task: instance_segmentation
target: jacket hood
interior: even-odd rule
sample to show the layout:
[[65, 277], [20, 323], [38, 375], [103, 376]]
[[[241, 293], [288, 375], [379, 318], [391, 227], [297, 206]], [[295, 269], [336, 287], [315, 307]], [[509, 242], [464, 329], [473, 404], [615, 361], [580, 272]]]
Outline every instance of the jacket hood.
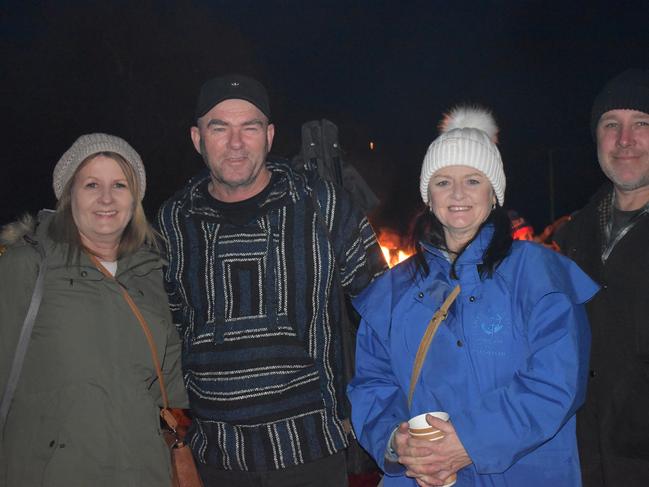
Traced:
[[[305, 197], [311, 190], [308, 174], [294, 171], [286, 160], [280, 159], [268, 159], [266, 165], [272, 174], [272, 187], [265, 201], [260, 205], [260, 209], [277, 206], [283, 206], [287, 200], [295, 202]], [[203, 217], [218, 219], [222, 217], [221, 212], [212, 204], [211, 197], [205, 189], [210, 180], [210, 170], [206, 168], [190, 180], [186, 186], [173, 198], [181, 203], [187, 215], [197, 214]]]
[[0, 245], [10, 246], [15, 244], [21, 240], [26, 235], [33, 232], [36, 227], [36, 220], [31, 214], [25, 214], [16, 221], [4, 225], [0, 231]]
[[[47, 249], [47, 253], [54, 252], [59, 253], [63, 256], [67, 255], [68, 246], [64, 244], [58, 244], [51, 240], [47, 232], [54, 215], [54, 210], [45, 209], [38, 212], [37, 218], [30, 214], [26, 214], [16, 221], [5, 225], [0, 231], [0, 246], [10, 247], [24, 243], [32, 245], [39, 245]], [[126, 271], [133, 272], [139, 275], [144, 275], [152, 269], [161, 268], [165, 262], [153, 248], [143, 247], [134, 254], [120, 259], [120, 266], [118, 273]], [[83, 255], [82, 260], [86, 264], [91, 263], [87, 257]]]
[[45, 209], [40, 211], [37, 218], [30, 214], [25, 214], [15, 221], [3, 226], [0, 230], [0, 245], [10, 246], [18, 243], [26, 237], [31, 236], [39, 241], [45, 234], [45, 230], [48, 226], [55, 211]]

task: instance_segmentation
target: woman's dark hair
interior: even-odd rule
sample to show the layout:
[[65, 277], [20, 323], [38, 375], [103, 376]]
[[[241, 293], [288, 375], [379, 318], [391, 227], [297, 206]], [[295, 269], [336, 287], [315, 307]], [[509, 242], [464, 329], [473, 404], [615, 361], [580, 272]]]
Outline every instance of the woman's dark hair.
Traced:
[[481, 278], [492, 276], [496, 268], [509, 253], [512, 244], [511, 229], [511, 222], [506, 211], [498, 204], [491, 212], [487, 219], [481, 224], [475, 236], [457, 252], [453, 252], [448, 249], [442, 224], [432, 212], [426, 207], [418, 214], [413, 224], [410, 239], [411, 248], [415, 248], [415, 276], [419, 271], [423, 276], [427, 276], [429, 272], [421, 242], [427, 242], [438, 248], [456, 256], [451, 267], [450, 277], [457, 279], [455, 264], [464, 251], [478, 235], [485, 225], [492, 224], [494, 228], [494, 233], [490, 242], [483, 255], [483, 264], [478, 268]]

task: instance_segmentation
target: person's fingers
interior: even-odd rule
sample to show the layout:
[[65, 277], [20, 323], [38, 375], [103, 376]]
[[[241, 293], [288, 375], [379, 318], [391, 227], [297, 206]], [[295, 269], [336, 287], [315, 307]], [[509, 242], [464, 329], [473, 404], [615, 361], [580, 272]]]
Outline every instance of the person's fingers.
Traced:
[[434, 427], [445, 433], [449, 433], [455, 431], [450, 421], [445, 421], [438, 418], [429, 414], [426, 415], [426, 420], [430, 426]]
[[393, 446], [398, 455], [405, 454], [405, 449], [409, 440], [410, 436], [408, 432], [408, 423], [401, 423], [397, 429], [394, 437]]
[[425, 481], [422, 479], [415, 479], [419, 487], [437, 487], [438, 485], [442, 485], [444, 484], [439, 484], [429, 483]]
[[403, 452], [399, 456], [400, 463], [409, 464], [422, 464], [435, 462], [441, 459], [438, 455], [436, 455], [434, 450], [431, 449], [429, 445], [420, 446], [409, 444], [401, 450]]
[[426, 487], [440, 487], [444, 485], [445, 481], [438, 480], [437, 478], [425, 475], [422, 475], [415, 479], [419, 486]]
[[440, 485], [444, 485], [449, 479], [453, 474], [450, 470], [443, 469], [438, 471], [432, 476], [435, 481], [440, 483], [438, 484]]

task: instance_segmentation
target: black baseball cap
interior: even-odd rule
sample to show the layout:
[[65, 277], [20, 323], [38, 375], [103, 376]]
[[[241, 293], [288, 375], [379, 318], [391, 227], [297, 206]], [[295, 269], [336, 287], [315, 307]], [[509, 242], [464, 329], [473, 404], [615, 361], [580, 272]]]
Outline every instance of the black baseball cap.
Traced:
[[232, 99], [240, 99], [245, 100], [253, 104], [265, 115], [270, 119], [270, 108], [268, 96], [266, 90], [262, 84], [256, 80], [247, 76], [238, 74], [230, 74], [214, 78], [204, 83], [201, 88], [197, 101], [195, 113], [196, 119], [200, 118], [213, 108], [217, 104], [225, 100]]

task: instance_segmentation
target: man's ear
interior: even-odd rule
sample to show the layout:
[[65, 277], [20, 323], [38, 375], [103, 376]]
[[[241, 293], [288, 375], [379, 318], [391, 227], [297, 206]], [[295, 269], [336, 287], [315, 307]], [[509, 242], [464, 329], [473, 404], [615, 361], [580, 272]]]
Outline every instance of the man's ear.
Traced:
[[190, 128], [190, 136], [191, 138], [196, 151], [200, 154], [201, 152], [201, 137], [199, 128], [196, 126], [194, 126]]
[[272, 144], [274, 138], [275, 130], [274, 124], [269, 124], [267, 128], [267, 132], [266, 136], [267, 136], [268, 151], [270, 151]]

